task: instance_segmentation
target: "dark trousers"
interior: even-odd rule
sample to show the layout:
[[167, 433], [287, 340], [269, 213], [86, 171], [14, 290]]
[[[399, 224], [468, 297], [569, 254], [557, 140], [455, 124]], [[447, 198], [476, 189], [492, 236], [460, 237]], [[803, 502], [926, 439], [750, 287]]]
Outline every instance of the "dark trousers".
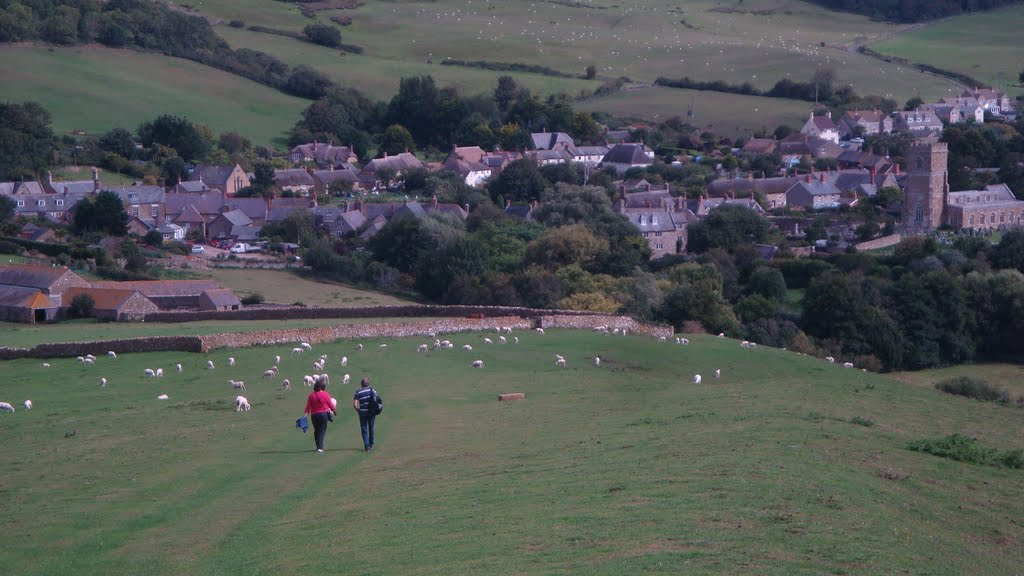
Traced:
[[322, 450], [324, 447], [324, 439], [328, 423], [328, 412], [319, 412], [321, 413], [312, 414], [311, 417], [314, 430], [314, 437], [316, 445], [316, 448]]
[[364, 444], [364, 448], [369, 448], [374, 446], [374, 424], [376, 416], [367, 412], [361, 411], [359, 413], [360, 426], [362, 437]]

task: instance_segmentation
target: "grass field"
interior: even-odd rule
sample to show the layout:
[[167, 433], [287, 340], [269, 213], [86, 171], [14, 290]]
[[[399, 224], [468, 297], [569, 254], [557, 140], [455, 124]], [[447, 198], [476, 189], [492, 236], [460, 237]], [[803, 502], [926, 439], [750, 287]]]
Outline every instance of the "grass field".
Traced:
[[1016, 5], [995, 10], [954, 17], [909, 33], [885, 40], [871, 47], [882, 53], [966, 74], [988, 84], [1002, 87], [1008, 94], [1017, 95], [1024, 93], [1024, 87], [1018, 85], [1017, 79], [1024, 66], [1024, 48], [1020, 40], [1020, 30], [1024, 20], [1024, 5]]
[[[743, 350], [732, 340], [694, 336], [691, 347], [655, 343], [652, 339], [552, 330], [545, 337], [522, 332], [519, 345], [481, 345], [481, 334], [452, 337], [456, 344], [473, 343], [475, 351], [414, 352], [419, 340], [366, 341], [362, 352], [346, 341], [314, 348], [311, 354], [326, 353], [342, 413], [327, 433], [327, 453], [313, 453], [312, 438], [294, 429], [307, 389], [279, 392], [275, 383], [259, 377], [270, 356], [289, 346], [219, 351], [208, 356], [166, 352], [99, 360], [93, 368], [59, 358], [46, 370], [35, 360], [5, 362], [0, 397], [19, 406], [15, 414], [0, 413], [0, 439], [5, 447], [0, 560], [10, 574], [532, 574], [1012, 574], [1022, 565], [1024, 471], [969, 465], [909, 451], [908, 441], [959, 432], [1004, 450], [1024, 444], [1020, 410], [964, 400], [774, 349]], [[353, 413], [345, 409], [353, 389], [338, 383], [343, 369], [356, 380], [368, 374], [386, 401], [374, 453], [364, 454]], [[228, 378], [246, 380], [252, 412], [235, 413]], [[295, 381], [309, 369], [310, 358], [283, 357], [282, 376]], [[156, 380], [142, 377], [143, 368], [170, 367], [180, 361], [185, 370]], [[525, 391], [526, 402], [497, 403], [496, 393]], [[568, 368], [554, 368], [553, 353], [566, 355]], [[855, 416], [873, 421], [869, 428], [849, 422]], [[487, 364], [481, 371], [467, 367], [477, 357]], [[26, 397], [36, 404], [30, 413], [19, 409]], [[691, 384], [692, 373], [703, 372], [704, 384]], [[348, 368], [338, 368], [339, 356], [349, 356]], [[590, 360], [596, 353], [604, 359], [599, 369]]]
[[222, 285], [235, 291], [240, 297], [259, 292], [268, 303], [292, 304], [298, 301], [308, 306], [334, 307], [392, 305], [410, 304], [410, 301], [381, 293], [353, 288], [342, 284], [311, 280], [289, 271], [252, 269], [238, 269], [218, 268], [209, 270], [207, 275]]
[[94, 47], [52, 48], [7, 45], [0, 48], [4, 78], [4, 101], [38, 101], [52, 113], [54, 130], [60, 134], [79, 129], [95, 134], [101, 134], [115, 127], [122, 127], [134, 132], [139, 124], [163, 114], [179, 115], [209, 125], [215, 132], [236, 131], [260, 145], [280, 145], [308, 102], [233, 75], [188, 61], [158, 55]]
[[967, 364], [937, 369], [898, 373], [892, 376], [898, 380], [927, 388], [933, 388], [936, 382], [959, 376], [968, 376], [982, 379], [993, 385], [1000, 387], [1010, 392], [1012, 396], [1024, 396], [1024, 367], [1013, 364]]

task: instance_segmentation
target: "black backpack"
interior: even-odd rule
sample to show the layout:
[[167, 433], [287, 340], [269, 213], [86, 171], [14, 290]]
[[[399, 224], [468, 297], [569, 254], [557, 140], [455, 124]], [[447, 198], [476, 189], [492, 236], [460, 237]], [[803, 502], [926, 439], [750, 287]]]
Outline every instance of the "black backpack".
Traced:
[[384, 406], [383, 400], [379, 394], [374, 390], [368, 401], [368, 410], [369, 414], [376, 416], [382, 413]]

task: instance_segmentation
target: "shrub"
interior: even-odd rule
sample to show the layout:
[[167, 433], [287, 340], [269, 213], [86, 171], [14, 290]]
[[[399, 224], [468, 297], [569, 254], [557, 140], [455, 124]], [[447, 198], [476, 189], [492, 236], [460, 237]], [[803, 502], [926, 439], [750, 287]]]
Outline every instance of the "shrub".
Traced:
[[79, 294], [74, 297], [68, 310], [68, 316], [74, 318], [85, 318], [91, 316], [95, 305], [94, 299], [88, 294]]
[[244, 21], [235, 19], [237, 20], [232, 20], [229, 22], [229, 26], [233, 28], [245, 28], [245, 25]]
[[155, 230], [149, 230], [144, 237], [144, 242], [148, 245], [154, 247], [160, 247], [163, 243], [163, 235], [159, 231]]
[[1001, 451], [997, 449], [984, 447], [978, 444], [976, 439], [957, 434], [953, 434], [937, 439], [928, 439], [915, 441], [908, 445], [909, 450], [923, 452], [958, 461], [981, 465], [1001, 466], [1016, 469], [1024, 468], [1024, 451], [1020, 450]]
[[17, 244], [7, 241], [0, 241], [0, 253], [4, 254], [8, 254], [19, 255], [23, 253], [23, 248]]
[[964, 376], [960, 376], [941, 381], [935, 384], [935, 388], [946, 393], [963, 396], [981, 401], [997, 402], [1005, 404], [1010, 403], [1010, 396], [1007, 391], [996, 386], [988, 384], [985, 380]]
[[246, 305], [258, 305], [264, 303], [264, 297], [259, 293], [254, 293], [244, 297], [240, 300], [241, 304]]
[[867, 427], [873, 427], [875, 424], [872, 419], [858, 416], [854, 416], [856, 417], [851, 418], [850, 422], [857, 425]]

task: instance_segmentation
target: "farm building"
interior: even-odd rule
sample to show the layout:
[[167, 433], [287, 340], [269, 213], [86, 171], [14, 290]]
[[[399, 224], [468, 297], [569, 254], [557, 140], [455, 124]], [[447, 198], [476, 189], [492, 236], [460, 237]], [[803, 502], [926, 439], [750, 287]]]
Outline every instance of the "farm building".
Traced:
[[87, 295], [93, 300], [92, 316], [98, 319], [117, 321], [141, 320], [148, 314], [159, 311], [158, 306], [136, 290], [107, 288], [70, 288], [65, 294], [61, 308], [62, 313], [66, 313], [75, 297], [82, 294]]
[[199, 296], [199, 310], [214, 310], [218, 311], [237, 310], [241, 309], [241, 302], [233, 292], [229, 289], [214, 289], [210, 290], [206, 290]]
[[14, 322], [31, 323], [44, 322], [55, 318], [58, 310], [57, 305], [37, 288], [5, 285], [0, 285], [0, 320]]
[[205, 291], [222, 289], [214, 280], [158, 280], [156, 281], [128, 281], [124, 282], [104, 281], [98, 281], [93, 284], [93, 288], [101, 288], [131, 290], [136, 290], [148, 298], [161, 309], [191, 308], [196, 309], [200, 307], [200, 298]]
[[[25, 265], [9, 265], [0, 268], [0, 287], [6, 286], [36, 289], [51, 300], [55, 307], [60, 307], [62, 302], [62, 294], [67, 290], [74, 287], [89, 287], [90, 283], [67, 268]], [[6, 302], [1, 298], [0, 302]]]

